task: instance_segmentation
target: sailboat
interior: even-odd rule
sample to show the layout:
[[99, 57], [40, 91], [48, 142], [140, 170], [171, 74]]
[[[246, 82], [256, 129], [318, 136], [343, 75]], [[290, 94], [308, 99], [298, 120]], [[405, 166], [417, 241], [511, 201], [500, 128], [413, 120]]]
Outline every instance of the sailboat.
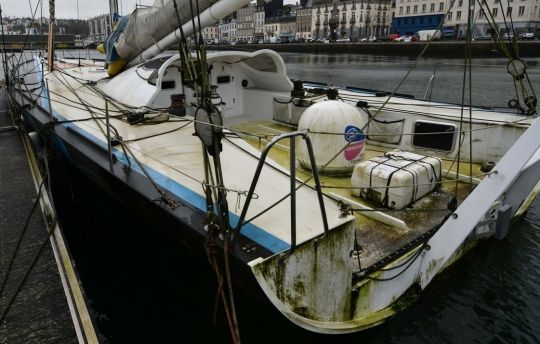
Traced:
[[335, 334], [354, 332], [378, 325], [408, 306], [436, 276], [470, 250], [482, 239], [506, 237], [511, 219], [524, 213], [540, 189], [540, 124], [532, 91], [527, 88], [526, 66], [517, 57], [510, 61], [512, 76], [524, 88], [512, 109], [506, 111], [417, 99], [394, 91], [386, 92], [349, 87], [335, 88], [325, 84], [289, 79], [283, 59], [272, 50], [207, 52], [197, 38], [190, 46], [186, 37], [199, 35], [200, 29], [246, 5], [250, 0], [165, 0], [148, 9], [140, 9], [120, 23], [107, 47], [107, 61], [55, 59], [49, 50], [48, 61], [38, 56], [28, 61], [9, 60], [9, 91], [14, 110], [28, 131], [38, 155], [53, 149], [109, 193], [123, 200], [135, 215], [147, 218], [193, 250], [209, 256], [216, 273], [226, 281], [222, 296], [231, 323], [235, 325], [233, 284], [262, 295], [293, 323], [312, 332]]

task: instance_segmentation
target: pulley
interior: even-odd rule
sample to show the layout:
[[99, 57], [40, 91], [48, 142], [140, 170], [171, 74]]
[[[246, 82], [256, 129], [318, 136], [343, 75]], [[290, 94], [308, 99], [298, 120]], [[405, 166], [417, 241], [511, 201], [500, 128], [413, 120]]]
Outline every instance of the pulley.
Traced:
[[195, 116], [195, 131], [205, 146], [210, 155], [215, 156], [216, 150], [215, 152], [216, 146], [219, 151], [217, 153], [221, 152], [222, 120], [221, 116], [218, 110], [214, 107], [212, 112], [210, 114], [203, 108], [201, 107], [197, 109]]
[[514, 77], [514, 79], [519, 80], [524, 78], [526, 71], [527, 67], [525, 63], [520, 59], [514, 59], [509, 61], [507, 65], [507, 69], [508, 73]]

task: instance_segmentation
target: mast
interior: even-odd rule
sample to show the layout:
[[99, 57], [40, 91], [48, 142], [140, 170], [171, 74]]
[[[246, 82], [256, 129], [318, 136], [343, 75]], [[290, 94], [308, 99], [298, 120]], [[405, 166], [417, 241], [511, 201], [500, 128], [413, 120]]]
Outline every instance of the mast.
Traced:
[[109, 6], [110, 10], [109, 15], [110, 31], [109, 34], [112, 33], [113, 29], [113, 27], [114, 13], [119, 14], [118, 4], [118, 0], [109, 0]]
[[54, 62], [54, 37], [55, 9], [55, 0], [49, 0], [49, 17], [50, 15], [49, 21], [48, 44], [48, 71], [51, 72], [54, 70], [53, 62]]
[[2, 53], [3, 65], [5, 81], [5, 85], [9, 86], [8, 71], [8, 66], [6, 56], [6, 51], [5, 36], [3, 22], [3, 16], [1, 4], [0, 5], [0, 22], [2, 38]]

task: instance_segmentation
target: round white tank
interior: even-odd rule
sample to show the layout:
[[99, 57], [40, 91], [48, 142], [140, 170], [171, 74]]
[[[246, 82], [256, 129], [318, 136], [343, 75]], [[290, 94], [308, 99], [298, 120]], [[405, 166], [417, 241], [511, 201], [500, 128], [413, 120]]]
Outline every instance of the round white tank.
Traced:
[[[357, 108], [344, 102], [331, 100], [318, 103], [311, 106], [303, 113], [298, 126], [299, 130], [309, 130], [309, 137], [312, 143], [317, 167], [320, 173], [333, 174], [350, 174], [357, 163], [363, 160], [366, 140], [361, 128], [367, 124], [368, 118], [364, 112]], [[312, 169], [306, 144], [302, 139], [297, 156], [297, 160], [304, 168]], [[337, 154], [336, 158], [323, 169], [324, 165]], [[337, 133], [337, 135], [327, 134], [323, 133]]]

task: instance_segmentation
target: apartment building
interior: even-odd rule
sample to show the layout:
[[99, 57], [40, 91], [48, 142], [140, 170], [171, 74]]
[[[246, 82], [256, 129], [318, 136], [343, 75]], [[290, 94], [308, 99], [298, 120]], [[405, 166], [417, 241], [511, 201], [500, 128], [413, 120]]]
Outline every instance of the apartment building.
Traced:
[[254, 34], [254, 42], [259, 43], [264, 41], [264, 37], [265, 17], [265, 13], [264, 4], [260, 4], [258, 3], [254, 11], [253, 17], [254, 31], [253, 36]]
[[[396, 9], [393, 27], [394, 32], [402, 34], [413, 34], [421, 30], [434, 29], [441, 27], [444, 35], [457, 38], [464, 37], [466, 33], [469, 1], [459, 0], [396, 0]], [[477, 2], [471, 2], [472, 7], [470, 11], [474, 36], [491, 34], [495, 30], [501, 33], [505, 33], [512, 22], [516, 33], [525, 32], [533, 32], [540, 35], [540, 5], [538, 0], [482, 0], [481, 5]], [[493, 29], [489, 22], [496, 23]]]
[[313, 38], [324, 38], [337, 39], [341, 37], [348, 37], [354, 40], [360, 38], [372, 36], [381, 37], [387, 36], [390, 32], [393, 13], [393, 8], [391, 0], [367, 1], [330, 1], [324, 2], [320, 0], [316, 6], [314, 1], [314, 6], [312, 9], [312, 26]]
[[296, 10], [296, 38], [299, 40], [306, 40], [312, 38], [312, 7], [305, 7], [299, 6]]
[[110, 18], [108, 14], [104, 14], [99, 16], [88, 19], [89, 33], [89, 38], [93, 41], [99, 43], [104, 42], [111, 32], [111, 25]]
[[[485, 0], [485, 5], [481, 7], [477, 4], [471, 9], [471, 13], [473, 36], [488, 35], [496, 31], [500, 33], [507, 33], [507, 25], [513, 24], [514, 30], [517, 34], [525, 32], [533, 32], [540, 36], [540, 4], [538, 0], [508, 0], [510, 1], [500, 0]], [[453, 33], [458, 37], [462, 37], [466, 35], [468, 17], [467, 3], [462, 0], [456, 0], [451, 9], [449, 0], [448, 4], [449, 8], [446, 14], [444, 25], [444, 33]], [[495, 24], [493, 28], [493, 21]]]
[[204, 41], [211, 44], [218, 43], [219, 37], [219, 25], [217, 22], [216, 24], [206, 27], [202, 30], [202, 33]]
[[221, 43], [229, 43], [236, 42], [237, 38], [237, 22], [235, 18], [230, 16], [220, 20], [219, 27], [219, 33], [220, 37], [219, 38]]
[[276, 38], [280, 37], [281, 31], [281, 24], [280, 17], [266, 17], [265, 19], [264, 32], [264, 42], [269, 42]]
[[237, 11], [237, 42], [252, 43], [254, 40], [254, 22], [255, 4], [249, 4], [242, 8]]

